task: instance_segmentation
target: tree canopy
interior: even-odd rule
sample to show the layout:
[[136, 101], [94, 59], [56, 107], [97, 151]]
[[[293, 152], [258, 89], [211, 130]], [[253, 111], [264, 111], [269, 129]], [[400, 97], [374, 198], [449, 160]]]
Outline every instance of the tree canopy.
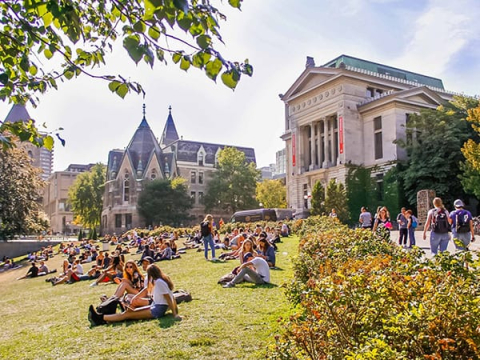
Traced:
[[260, 176], [260, 172], [256, 169], [256, 165], [252, 162], [248, 163], [244, 153], [234, 148], [227, 147], [220, 151], [218, 159], [218, 166], [207, 186], [207, 191], [204, 200], [205, 207], [207, 211], [217, 208], [220, 208], [230, 213], [233, 213], [239, 210], [252, 209], [258, 207], [258, 203], [255, 197], [256, 187], [256, 183]]
[[39, 201], [44, 183], [40, 178], [41, 170], [36, 168], [31, 164], [31, 160], [23, 148], [14, 148], [7, 150], [0, 150], [0, 239], [7, 239], [22, 233], [27, 234], [31, 232], [37, 232], [48, 228], [48, 222], [41, 213]]
[[417, 114], [411, 114], [406, 125], [406, 140], [397, 142], [407, 150], [408, 160], [402, 165], [399, 176], [403, 182], [406, 197], [410, 204], [415, 204], [418, 190], [429, 189], [435, 190], [437, 195], [441, 197], [446, 204], [452, 204], [454, 199], [464, 195], [463, 188], [458, 176], [461, 172], [459, 164], [464, 160], [461, 149], [466, 140], [473, 136], [473, 132], [466, 120], [468, 109], [478, 106], [478, 100], [458, 97], [451, 102], [444, 105], [435, 110], [424, 110]]
[[187, 192], [188, 187], [184, 178], [179, 177], [172, 180], [168, 179], [158, 179], [150, 181], [146, 184], [138, 199], [137, 209], [139, 213], [145, 220], [147, 225], [165, 225], [180, 226], [185, 221], [189, 220], [188, 212], [192, 206], [192, 200]]
[[[98, 75], [98, 71], [91, 71], [97, 67], [101, 67], [107, 63], [107, 54], [113, 50], [114, 41], [121, 41], [128, 55], [136, 64], [143, 62], [153, 68], [156, 62], [167, 64], [170, 60], [186, 72], [191, 66], [199, 69], [214, 81], [220, 76], [223, 83], [234, 90], [243, 73], [251, 77], [253, 69], [246, 59], [242, 62], [225, 59], [218, 50], [218, 44], [223, 43], [219, 22], [227, 18], [214, 4], [219, 1], [210, 0], [10, 0], [0, 2], [0, 99], [16, 103], [38, 102], [38, 95], [50, 89], [57, 89], [59, 81], [64, 81], [83, 75], [106, 81], [110, 90], [122, 98], [129, 92], [144, 93], [143, 88], [138, 82], [128, 80], [128, 74], [119, 75], [105, 74]], [[23, 134], [24, 129], [3, 124], [1, 135], [7, 130], [18, 135]], [[229, 6], [240, 9], [242, 0], [228, 0]]]
[[97, 164], [92, 167], [90, 171], [84, 172], [78, 175], [73, 185], [69, 188], [68, 199], [77, 222], [88, 228], [93, 229], [100, 224], [103, 205], [104, 184], [106, 180], [106, 166], [102, 164]]
[[339, 220], [342, 222], [346, 222], [349, 218], [348, 203], [346, 190], [342, 182], [336, 182], [336, 179], [331, 179], [326, 188], [325, 207], [326, 211], [330, 212], [332, 208], [335, 209]]
[[311, 215], [324, 215], [326, 214], [325, 203], [325, 190], [320, 181], [317, 181], [314, 185], [311, 194], [311, 209], [310, 211]]
[[476, 133], [476, 139], [470, 138], [464, 144], [461, 150], [466, 160], [461, 165], [461, 169], [464, 171], [461, 177], [462, 184], [466, 192], [474, 194], [477, 198], [480, 198], [480, 145], [479, 141], [480, 133], [480, 106], [469, 110], [467, 119], [471, 124]]
[[279, 180], [274, 180], [266, 179], [261, 182], [257, 182], [256, 193], [256, 197], [258, 202], [263, 204], [263, 207], [268, 208], [287, 208], [286, 193], [286, 188], [284, 184]]

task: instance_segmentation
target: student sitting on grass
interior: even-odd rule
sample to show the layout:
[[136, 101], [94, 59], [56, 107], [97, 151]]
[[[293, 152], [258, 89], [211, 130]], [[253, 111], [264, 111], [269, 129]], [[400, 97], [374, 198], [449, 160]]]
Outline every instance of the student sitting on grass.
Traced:
[[104, 271], [96, 281], [89, 285], [92, 286], [96, 286], [101, 282], [103, 282], [107, 277], [107, 279], [112, 281], [116, 278], [122, 279], [123, 275], [123, 262], [121, 261], [121, 257], [117, 255], [116, 255], [112, 257], [113, 260], [111, 265], [106, 269]]
[[259, 255], [258, 256], [266, 260], [270, 268], [275, 267], [276, 258], [275, 253], [274, 247], [263, 237], [260, 237], [258, 244], [257, 251]]
[[247, 261], [245, 262], [239, 267], [239, 271], [233, 280], [223, 286], [225, 288], [230, 288], [243, 281], [254, 283], [258, 285], [268, 283], [270, 282], [270, 269], [266, 260], [260, 257], [254, 257], [252, 253], [248, 253], [244, 255]]
[[21, 277], [17, 278], [17, 280], [19, 280], [27, 278], [33, 278], [38, 276], [39, 269], [37, 267], [35, 262], [32, 262], [31, 266], [25, 275]]
[[153, 303], [147, 307], [133, 309], [129, 307], [122, 313], [107, 315], [98, 314], [91, 304], [89, 308], [88, 319], [92, 326], [96, 326], [108, 323], [129, 320], [137, 320], [157, 318], [163, 317], [168, 309], [172, 310], [173, 315], [176, 320], [181, 320], [181, 318], [178, 314], [178, 308], [172, 291], [174, 286], [170, 278], [161, 271], [159, 267], [154, 264], [148, 266], [147, 273], [149, 286], [153, 288]]
[[165, 241], [164, 244], [164, 248], [155, 254], [154, 259], [155, 261], [170, 260], [171, 260], [172, 256], [172, 251], [171, 246], [169, 241]]
[[79, 259], [76, 259], [73, 264], [72, 268], [68, 270], [65, 276], [61, 277], [56, 281], [52, 282], [53, 286], [64, 283], [72, 283], [78, 281], [80, 281], [80, 277], [82, 276], [84, 272], [83, 267]]
[[134, 295], [141, 291], [144, 286], [144, 278], [134, 260], [128, 260], [125, 264], [123, 272], [123, 277], [118, 287], [114, 294], [116, 297], [121, 298], [125, 293]]

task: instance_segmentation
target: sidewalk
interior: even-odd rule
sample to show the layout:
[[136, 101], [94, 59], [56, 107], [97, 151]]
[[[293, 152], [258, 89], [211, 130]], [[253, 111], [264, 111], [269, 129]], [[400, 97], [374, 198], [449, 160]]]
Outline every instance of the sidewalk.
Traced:
[[[433, 256], [430, 250], [430, 231], [427, 232], [426, 240], [423, 240], [423, 231], [416, 231], [415, 233], [416, 245], [425, 251], [425, 257], [430, 258]], [[475, 238], [475, 242], [471, 243], [469, 247], [470, 250], [475, 250], [480, 251], [480, 236], [476, 235]], [[391, 231], [391, 241], [398, 245], [399, 231]], [[451, 253], [457, 252], [452, 239], [450, 241], [447, 250]], [[409, 242], [406, 243], [409, 244]]]

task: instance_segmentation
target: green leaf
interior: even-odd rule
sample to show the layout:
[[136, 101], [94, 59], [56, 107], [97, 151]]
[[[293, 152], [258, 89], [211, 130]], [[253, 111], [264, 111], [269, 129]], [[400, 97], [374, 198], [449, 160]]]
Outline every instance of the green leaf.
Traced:
[[126, 95], [128, 92], [128, 86], [125, 84], [121, 84], [116, 90], [116, 94], [120, 96], [123, 99]]
[[38, 70], [36, 66], [35, 65], [31, 65], [28, 70], [31, 75], [34, 76], [36, 75]]
[[5, 84], [3, 85], [7, 84], [8, 80], [9, 80], [9, 76], [5, 73], [1, 73], [0, 76], [0, 83]]
[[137, 32], [140, 33], [144, 33], [146, 29], [145, 23], [142, 21], [138, 21], [133, 25], [133, 29]]
[[130, 57], [134, 60], [134, 62], [138, 64], [138, 63], [142, 58], [144, 54], [144, 50], [142, 46], [139, 45], [139, 39], [137, 35], [133, 35], [126, 37], [123, 42], [124, 47], [127, 51], [128, 52]]
[[51, 59], [53, 57], [53, 53], [48, 49], [45, 49], [44, 52], [44, 54], [47, 59]]
[[181, 60], [182, 56], [182, 54], [178, 52], [177, 52], [172, 55], [172, 61], [176, 64]]
[[231, 6], [236, 8], [240, 9], [241, 3], [242, 0], [230, 0], [228, 1]]
[[189, 68], [191, 64], [190, 60], [187, 56], [183, 56], [181, 60], [180, 67], [183, 70], [187, 71]]
[[239, 73], [235, 70], [231, 70], [224, 72], [221, 76], [222, 82], [228, 87], [232, 89], [235, 89], [237, 85], [240, 78]]
[[108, 86], [109, 88], [112, 92], [116, 92], [116, 91], [121, 84], [120, 82], [115, 80], [116, 81], [111, 81]]
[[213, 60], [215, 61], [209, 61], [206, 65], [206, 70], [205, 70], [208, 77], [215, 81], [218, 74], [223, 66], [221, 61], [218, 59]]
[[197, 23], [199, 24], [195, 24], [191, 25], [190, 29], [189, 30], [190, 34], [195, 37], [196, 36], [201, 35], [205, 33], [205, 30], [201, 23]]
[[148, 34], [152, 39], [157, 40], [159, 39], [161, 32], [160, 34], [160, 29], [156, 26], [151, 26], [150, 28], [149, 26]]
[[188, 31], [192, 23], [192, 17], [191, 15], [186, 13], [180, 12], [177, 17], [177, 23], [180, 28], [185, 31]]
[[43, 143], [44, 147], [48, 149], [48, 150], [52, 150], [53, 149], [54, 141], [53, 137], [49, 135], [48, 135], [43, 138]]
[[173, 0], [173, 3], [176, 8], [184, 12], [185, 13], [187, 13], [189, 9], [188, 5], [188, 1], [186, 0]]
[[197, 37], [196, 41], [197, 43], [203, 50], [209, 47], [210, 46], [212, 41], [210, 36], [206, 35], [201, 35]]
[[72, 71], [68, 70], [69, 71], [65, 71], [64, 75], [69, 81], [72, 77], [73, 79], [74, 73]]

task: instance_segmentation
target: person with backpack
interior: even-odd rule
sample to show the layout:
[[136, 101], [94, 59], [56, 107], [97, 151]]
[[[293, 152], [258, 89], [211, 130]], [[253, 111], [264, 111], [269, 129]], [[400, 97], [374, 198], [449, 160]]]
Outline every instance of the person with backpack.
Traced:
[[458, 199], [454, 201], [455, 210], [450, 213], [450, 218], [452, 226], [452, 234], [454, 239], [460, 240], [463, 244], [463, 247], [459, 244], [455, 243], [457, 250], [466, 250], [471, 242], [475, 241], [473, 223], [472, 215], [469, 211], [464, 209], [464, 204], [462, 200]]
[[210, 246], [212, 253], [212, 261], [216, 261], [217, 260], [215, 256], [215, 245], [213, 241], [212, 233], [213, 227], [213, 216], [209, 214], [207, 214], [203, 222], [200, 224], [200, 228], [203, 241], [204, 245], [204, 252], [205, 258], [208, 262], [208, 252], [209, 246]]
[[436, 255], [439, 249], [442, 252], [446, 251], [450, 238], [449, 232], [451, 228], [450, 223], [449, 212], [445, 208], [442, 201], [439, 197], [433, 199], [433, 204], [435, 208], [428, 211], [427, 220], [424, 227], [423, 235], [423, 239], [426, 240], [426, 233], [429, 228], [431, 232], [430, 235], [430, 245], [432, 254]]

